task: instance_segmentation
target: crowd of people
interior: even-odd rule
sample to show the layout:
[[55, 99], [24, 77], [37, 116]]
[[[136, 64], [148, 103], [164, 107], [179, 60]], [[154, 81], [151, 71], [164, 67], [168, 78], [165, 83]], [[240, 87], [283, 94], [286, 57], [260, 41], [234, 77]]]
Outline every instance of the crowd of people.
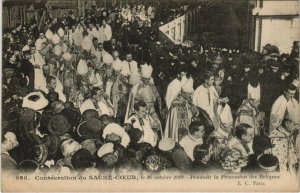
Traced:
[[[122, 8], [87, 10], [85, 17], [75, 16], [72, 11], [62, 18], [51, 18], [42, 25], [33, 20], [27, 25], [18, 25], [12, 29], [4, 30], [3, 38], [2, 115], [2, 170], [12, 172], [26, 171], [31, 172], [39, 171], [45, 174], [55, 171], [94, 172], [109, 174], [132, 171], [156, 173], [167, 171], [188, 172], [259, 172], [276, 171], [296, 173], [298, 166], [299, 117], [298, 91], [299, 87], [299, 42], [295, 41], [290, 54], [280, 53], [277, 46], [269, 44], [265, 45], [261, 53], [250, 50], [240, 50], [236, 48], [219, 48], [208, 42], [195, 42], [188, 47], [181, 45], [171, 45], [160, 39], [158, 28], [162, 19], [156, 15], [156, 5], [129, 4]], [[189, 9], [187, 5], [183, 5], [180, 14]], [[171, 17], [178, 14], [175, 10]]]

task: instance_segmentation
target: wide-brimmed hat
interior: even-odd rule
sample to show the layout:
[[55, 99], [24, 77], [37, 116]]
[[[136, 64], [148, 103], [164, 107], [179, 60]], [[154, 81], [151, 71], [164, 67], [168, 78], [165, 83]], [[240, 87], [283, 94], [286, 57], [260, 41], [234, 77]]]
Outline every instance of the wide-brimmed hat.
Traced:
[[98, 119], [99, 117], [99, 113], [94, 109], [89, 109], [85, 110], [82, 114], [82, 121], [85, 121], [91, 118], [95, 118]]
[[45, 144], [41, 144], [39, 145], [35, 145], [28, 150], [25, 155], [25, 158], [28, 159], [36, 161], [39, 165], [41, 165], [45, 163], [48, 157], [48, 149], [46, 145]]
[[49, 102], [48, 101], [45, 97], [41, 92], [32, 92], [23, 98], [23, 102], [22, 107], [25, 107], [30, 108], [36, 111], [37, 111], [41, 110], [47, 106]]
[[147, 157], [145, 161], [145, 169], [150, 172], [159, 172], [167, 168], [167, 164], [163, 158], [164, 157], [162, 157], [158, 155], [151, 155]]
[[105, 143], [105, 144], [101, 146], [97, 152], [97, 156], [100, 158], [101, 158], [105, 155], [111, 153], [115, 152], [114, 151], [114, 144], [112, 143]]
[[170, 151], [174, 149], [175, 145], [175, 141], [170, 138], [164, 138], [160, 140], [158, 146], [159, 149], [163, 151]]
[[44, 142], [44, 143], [48, 149], [48, 158], [51, 159], [55, 157], [60, 147], [61, 143], [61, 138], [59, 136], [55, 135], [49, 135], [45, 137]]
[[95, 159], [94, 158], [88, 150], [84, 149], [79, 149], [79, 150], [75, 152], [71, 159], [72, 167], [73, 165], [74, 169], [84, 169], [92, 167], [95, 163]]
[[96, 139], [100, 138], [102, 131], [103, 128], [101, 123], [98, 119], [94, 118], [91, 118], [86, 121], [81, 122], [77, 128], [77, 134], [84, 139]]
[[[110, 123], [104, 128], [103, 132], [103, 136], [102, 134], [103, 139], [107, 139], [107, 137], [112, 136], [110, 135], [115, 135], [115, 136], [120, 138], [120, 144], [126, 147], [128, 146], [130, 142], [130, 138], [128, 134], [126, 133], [124, 128], [119, 125], [115, 123]], [[110, 142], [114, 142], [115, 141], [110, 141], [114, 139], [108, 139], [109, 143]]]
[[47, 125], [48, 130], [52, 135], [56, 135], [60, 136], [65, 134], [69, 132], [71, 128], [71, 124], [68, 121], [65, 116], [61, 115], [54, 115], [56, 116], [52, 117], [48, 123], [48, 127]]

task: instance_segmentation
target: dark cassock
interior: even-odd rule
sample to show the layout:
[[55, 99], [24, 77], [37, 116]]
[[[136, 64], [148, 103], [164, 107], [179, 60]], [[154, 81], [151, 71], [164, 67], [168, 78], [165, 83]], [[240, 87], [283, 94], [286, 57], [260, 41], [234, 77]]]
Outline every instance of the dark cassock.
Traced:
[[[30, 61], [27, 59], [25, 58], [21, 60], [20, 72], [24, 74], [24, 75], [28, 77], [28, 89], [29, 87], [30, 91], [33, 91], [34, 89], [34, 67]], [[29, 53], [23, 53], [26, 54], [24, 55], [29, 54], [30, 57], [30, 51], [26, 51]]]

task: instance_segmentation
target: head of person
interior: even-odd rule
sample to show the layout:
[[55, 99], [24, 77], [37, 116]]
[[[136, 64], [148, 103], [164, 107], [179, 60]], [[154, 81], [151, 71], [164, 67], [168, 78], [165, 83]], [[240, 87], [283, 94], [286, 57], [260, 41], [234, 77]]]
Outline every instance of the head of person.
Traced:
[[97, 38], [93, 38], [93, 43], [96, 47], [98, 44], [98, 39]]
[[15, 54], [13, 53], [8, 53], [7, 56], [8, 61], [13, 64], [15, 63], [17, 58]]
[[103, 43], [98, 43], [98, 48], [100, 51], [104, 51], [103, 50], [104, 46], [103, 48]]
[[292, 118], [288, 116], [286, 116], [282, 121], [282, 123], [281, 124], [284, 129], [289, 133], [295, 133], [293, 132], [297, 131], [298, 127], [298, 122], [294, 119], [296, 118]]
[[96, 28], [99, 29], [100, 28], [100, 24], [98, 23], [96, 23]]
[[31, 54], [35, 54], [36, 50], [36, 47], [33, 45], [31, 45], [30, 48]]
[[113, 56], [114, 61], [115, 60], [119, 58], [119, 52], [118, 51], [114, 51], [112, 56]]
[[196, 161], [200, 161], [204, 163], [208, 163], [210, 161], [211, 157], [211, 153], [210, 148], [211, 150], [211, 145], [210, 145], [206, 143], [200, 145], [196, 145], [193, 151], [194, 158]]
[[132, 60], [132, 54], [131, 53], [127, 53], [126, 56], [126, 60], [127, 62], [131, 62]]
[[102, 94], [102, 90], [99, 88], [93, 88], [91, 92], [92, 99], [93, 98], [97, 100], [99, 100], [99, 98], [100, 98]]
[[257, 87], [259, 83], [259, 79], [258, 74], [257, 72], [253, 70], [254, 71], [250, 71], [249, 73], [249, 77], [248, 75], [249, 79], [249, 84], [253, 87]]
[[24, 51], [23, 54], [24, 58], [28, 60], [30, 60], [31, 56], [31, 55], [30, 51]]
[[5, 132], [7, 133], [2, 132], [2, 151], [8, 151], [13, 149], [19, 145], [19, 143], [16, 136], [13, 132]]
[[248, 143], [249, 143], [253, 140], [254, 136], [254, 128], [247, 124], [243, 123], [239, 125], [238, 125], [236, 129], [236, 137], [241, 140], [243, 140]]
[[33, 41], [33, 40], [29, 38], [27, 41], [27, 45], [30, 46], [32, 45]]
[[111, 44], [114, 45], [116, 45], [116, 38], [112, 38], [111, 40]]
[[44, 33], [40, 33], [39, 36], [40, 39], [44, 39], [45, 38], [45, 34]]
[[291, 84], [290, 83], [286, 89], [285, 88], [284, 95], [287, 100], [293, 99], [292, 98], [295, 96], [297, 88], [295, 85]]
[[45, 77], [49, 77], [50, 75], [50, 66], [48, 65], [43, 65], [42, 70]]
[[88, 62], [87, 64], [88, 68], [88, 73], [91, 74], [92, 73], [94, 69], [94, 64], [93, 66], [92, 62]]
[[204, 75], [204, 82], [208, 87], [209, 85], [209, 87], [214, 85], [215, 77], [213, 73], [211, 72], [206, 72]]
[[106, 27], [106, 20], [104, 20], [106, 19], [102, 20], [102, 26], [105, 27]]
[[57, 84], [56, 78], [53, 76], [48, 76], [46, 79], [47, 86], [52, 89], [54, 90], [56, 88]]
[[201, 122], [197, 121], [195, 121], [191, 123], [189, 127], [189, 132], [194, 138], [198, 139], [202, 138], [205, 132], [204, 130], [204, 126]]
[[63, 140], [61, 147], [61, 152], [62, 154], [65, 158], [72, 157], [76, 151], [77, 152], [80, 149], [82, 148], [81, 144], [73, 139], [68, 139], [64, 141]]
[[138, 101], [138, 102], [134, 104], [134, 109], [139, 117], [141, 118], [145, 118], [147, 113], [147, 107], [146, 103], [142, 101]]

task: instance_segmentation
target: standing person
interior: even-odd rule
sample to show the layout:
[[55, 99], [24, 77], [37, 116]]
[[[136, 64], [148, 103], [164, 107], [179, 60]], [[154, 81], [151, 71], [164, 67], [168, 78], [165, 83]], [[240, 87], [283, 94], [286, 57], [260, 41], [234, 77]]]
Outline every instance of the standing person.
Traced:
[[46, 44], [47, 39], [45, 38], [45, 34], [44, 33], [40, 33], [39, 36], [40, 37], [36, 40], [35, 44], [36, 48], [37, 51], [41, 51], [43, 49], [44, 45], [45, 44]]
[[281, 125], [281, 121], [283, 120], [284, 116], [289, 115], [297, 117], [299, 116], [299, 105], [297, 101], [294, 97], [297, 89], [297, 87], [291, 84], [286, 88], [286, 89], [282, 95], [278, 97], [272, 106], [271, 112], [270, 115], [270, 129], [269, 133], [272, 133], [272, 131]]
[[284, 117], [282, 121], [280, 126], [275, 129], [271, 131], [270, 138], [272, 139], [272, 143], [274, 146], [274, 148], [272, 148], [271, 153], [272, 153], [278, 157], [279, 163], [279, 167], [281, 172], [289, 172], [293, 173], [297, 172], [298, 157], [296, 151], [296, 140], [297, 136], [296, 132], [298, 129], [298, 122], [299, 117], [294, 117], [289, 115], [285, 117]]
[[106, 23], [106, 20], [102, 20], [102, 25], [100, 29], [101, 33], [103, 33], [105, 36], [104, 42], [110, 41], [112, 37], [112, 31], [110, 25]]
[[210, 117], [213, 122], [215, 128], [218, 128], [218, 120], [216, 112], [217, 104], [219, 97], [219, 96], [214, 86], [214, 78], [215, 78], [212, 72], [206, 72], [204, 79], [204, 83], [198, 87], [195, 91], [193, 98], [193, 104], [205, 110]]
[[129, 119], [128, 118], [133, 112], [133, 108], [135, 101], [144, 101], [147, 105], [147, 109], [151, 126], [152, 129], [159, 130], [162, 132], [162, 128], [160, 120], [158, 116], [158, 112], [156, 110], [156, 105], [161, 113], [161, 99], [159, 94], [157, 91], [156, 87], [153, 82], [152, 75], [153, 69], [151, 65], [143, 64], [141, 70], [141, 78], [139, 82], [133, 86], [129, 95], [128, 105], [127, 107], [125, 119]]
[[43, 72], [42, 68], [46, 63], [42, 56], [41, 55], [36, 49], [35, 45], [32, 45], [30, 48], [31, 53], [31, 57], [29, 61], [31, 62], [34, 67], [34, 78], [35, 76], [34, 84], [34, 88], [36, 89], [40, 89], [44, 86], [40, 80], [43, 79], [44, 79]]
[[146, 106], [146, 103], [142, 101], [140, 101], [135, 104], [134, 103], [134, 107], [135, 113], [134, 113], [130, 116], [128, 120], [125, 121], [125, 123], [129, 123], [133, 124], [133, 127], [138, 129], [142, 131], [143, 133], [142, 137], [139, 142], [140, 143], [145, 142], [150, 144], [154, 147], [156, 146], [157, 142], [157, 133], [152, 129], [148, 118]]
[[20, 72], [25, 74], [24, 75], [28, 78], [28, 89], [29, 87], [30, 91], [33, 91], [34, 89], [34, 67], [30, 61], [29, 61], [31, 57], [30, 53], [29, 49], [28, 51], [23, 52], [24, 57], [21, 61]]
[[[199, 114], [199, 113], [194, 105], [192, 105], [192, 96], [194, 91], [193, 88], [193, 80], [191, 77], [187, 78], [185, 72], [181, 72], [181, 81], [179, 81], [179, 85], [176, 84], [176, 82], [168, 88], [169, 92], [167, 94], [166, 101], [167, 105], [170, 104], [169, 110], [166, 121], [165, 136], [172, 139], [177, 142], [181, 140], [188, 132], [188, 128], [190, 124], [193, 120], [195, 115]], [[172, 90], [175, 92], [170, 94], [170, 90]]]
[[68, 23], [70, 28], [72, 28], [70, 27], [76, 24], [76, 22], [73, 11], [70, 10], [66, 19], [67, 23]]

